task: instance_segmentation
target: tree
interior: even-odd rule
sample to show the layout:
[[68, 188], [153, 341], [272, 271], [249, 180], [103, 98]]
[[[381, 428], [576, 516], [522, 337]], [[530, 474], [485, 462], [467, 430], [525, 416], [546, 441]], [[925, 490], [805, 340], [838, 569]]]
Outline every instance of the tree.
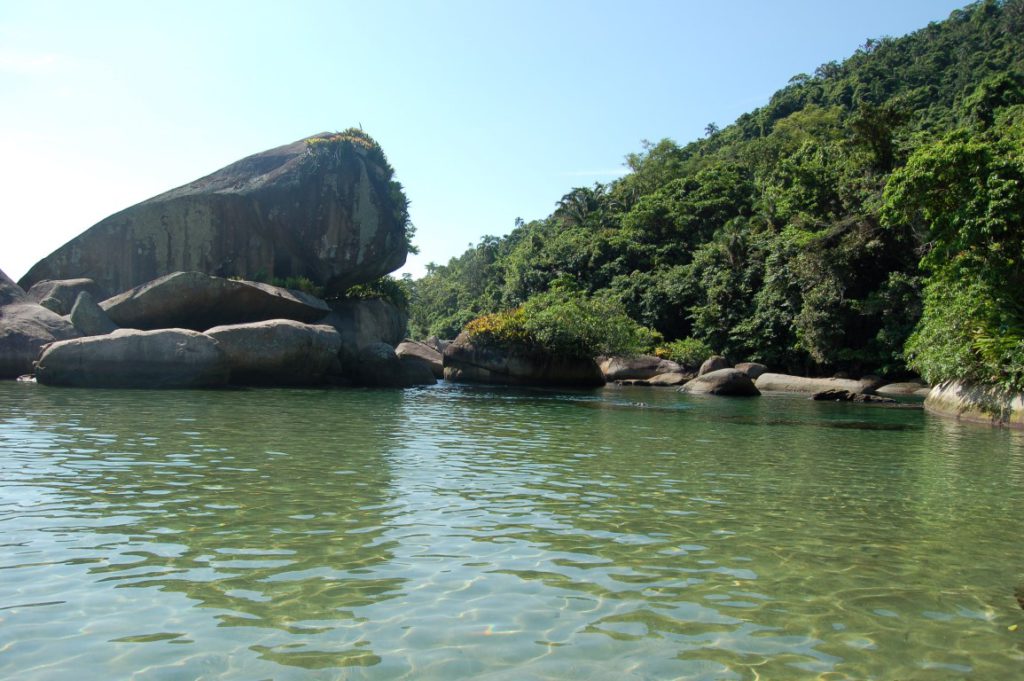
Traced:
[[976, 140], [962, 130], [917, 151], [904, 168], [894, 173], [885, 190], [884, 217], [890, 225], [910, 224], [917, 229], [923, 244], [922, 265], [930, 275], [925, 288], [925, 306], [921, 322], [906, 346], [910, 361], [929, 381], [965, 378], [994, 383], [1015, 391], [1024, 391], [1024, 306], [1019, 298], [1024, 285], [1024, 147], [1019, 123], [998, 135]]

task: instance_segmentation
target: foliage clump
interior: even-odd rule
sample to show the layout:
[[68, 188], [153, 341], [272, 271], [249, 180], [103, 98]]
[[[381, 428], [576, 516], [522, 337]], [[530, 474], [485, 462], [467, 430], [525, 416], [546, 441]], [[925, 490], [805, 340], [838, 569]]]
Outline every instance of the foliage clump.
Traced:
[[697, 368], [709, 357], [715, 353], [707, 343], [697, 339], [689, 337], [684, 339], [679, 339], [660, 346], [655, 349], [655, 356], [673, 361], [687, 368]]
[[269, 284], [277, 287], [301, 291], [322, 299], [325, 293], [324, 287], [316, 284], [308, 277], [301, 276], [279, 277], [269, 277], [265, 271], [261, 270], [247, 278], [240, 276], [232, 276], [228, 279], [235, 281], [252, 281]]
[[387, 301], [402, 311], [408, 311], [410, 300], [409, 282], [405, 279], [399, 280], [387, 275], [375, 280], [361, 284], [355, 285], [347, 289], [341, 297], [343, 299], [355, 300], [380, 299]]
[[516, 308], [482, 316], [469, 322], [464, 329], [472, 341], [483, 346], [508, 348], [515, 347], [573, 358], [592, 358], [599, 355], [625, 355], [638, 354], [648, 349], [652, 334], [627, 316], [619, 305], [609, 298], [591, 297], [556, 290], [533, 297], [525, 304]]
[[275, 286], [289, 289], [298, 290], [320, 298], [324, 296], [325, 291], [324, 287], [316, 284], [307, 277], [293, 277], [282, 278], [276, 277], [271, 279], [269, 283]]

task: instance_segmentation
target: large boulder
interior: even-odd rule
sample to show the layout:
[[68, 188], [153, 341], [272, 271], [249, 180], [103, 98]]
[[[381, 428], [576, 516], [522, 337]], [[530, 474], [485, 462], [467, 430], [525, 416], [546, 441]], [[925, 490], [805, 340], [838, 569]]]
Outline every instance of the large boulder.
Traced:
[[355, 130], [339, 135], [321, 134], [250, 156], [208, 175], [107, 217], [36, 264], [20, 282], [24, 288], [44, 279], [91, 278], [108, 291], [123, 291], [172, 272], [193, 270], [224, 277], [239, 276], [247, 279], [305, 277], [335, 292], [379, 277], [400, 267], [406, 260], [406, 204], [382, 151], [370, 138]]
[[661, 374], [676, 373], [683, 371], [681, 366], [674, 362], [651, 355], [638, 355], [640, 356], [624, 357], [617, 356], [598, 358], [599, 366], [607, 381], [638, 379], [648, 379]]
[[432, 385], [437, 382], [429, 367], [419, 360], [404, 360], [399, 358], [392, 346], [378, 342], [365, 346], [357, 351], [353, 363], [345, 368], [346, 374], [355, 386], [370, 387], [405, 388], [420, 385]]
[[227, 357], [230, 368], [230, 382], [234, 384], [255, 385], [314, 385], [326, 382], [328, 373], [336, 371], [341, 340], [336, 330], [327, 325], [310, 325], [286, 319], [275, 319], [245, 324], [220, 326], [209, 329], [205, 333], [216, 340]]
[[708, 394], [722, 396], [757, 396], [761, 394], [754, 383], [746, 373], [734, 368], [725, 368], [708, 372], [699, 376], [685, 384], [679, 391], [694, 394]]
[[319, 321], [331, 311], [323, 300], [300, 291], [282, 288], [262, 283], [213, 277], [199, 272], [174, 272], [103, 301], [100, 305], [114, 323], [122, 327], [146, 330], [165, 328], [185, 328], [200, 331], [219, 325], [239, 324], [272, 319], [291, 319], [306, 323]]
[[729, 368], [729, 365], [727, 361], [724, 357], [717, 355], [712, 355], [703, 362], [698, 371], [698, 377], [713, 371]]
[[603, 386], [605, 382], [604, 376], [594, 359], [553, 355], [538, 349], [522, 347], [494, 347], [476, 344], [464, 331], [446, 349], [443, 356], [445, 379], [449, 381], [473, 383], [590, 388]]
[[45, 349], [36, 366], [36, 378], [40, 384], [59, 386], [118, 388], [193, 388], [222, 386], [228, 381], [229, 367], [226, 356], [213, 338], [194, 331], [182, 329], [166, 329], [151, 331], [120, 329], [110, 334], [56, 342]]
[[395, 352], [401, 360], [416, 360], [420, 361], [430, 368], [433, 375], [438, 379], [443, 378], [443, 358], [442, 353], [435, 349], [435, 348], [414, 340], [406, 339], [395, 348]]
[[333, 326], [341, 335], [343, 357], [353, 357], [361, 348], [378, 343], [383, 343], [395, 348], [405, 337], [408, 319], [407, 314], [388, 301], [375, 298], [331, 301], [332, 312], [320, 322]]
[[864, 392], [861, 382], [853, 379], [835, 378], [810, 378], [774, 373], [764, 373], [756, 379], [756, 387], [762, 391], [771, 391], [812, 394], [836, 389], [856, 393]]
[[109, 296], [92, 279], [86, 278], [65, 280], [43, 280], [32, 285], [27, 292], [30, 299], [60, 315], [69, 315], [81, 292], [87, 292], [97, 300], [102, 300]]
[[747, 374], [751, 379], [756, 381], [761, 375], [768, 372], [768, 368], [763, 364], [755, 362], [743, 362], [735, 365], [735, 368]]
[[78, 333], [66, 319], [29, 299], [28, 295], [0, 270], [0, 378], [15, 378], [23, 374], [30, 373], [44, 346], [52, 342], [78, 337]]
[[118, 326], [112, 322], [107, 314], [94, 299], [88, 291], [83, 290], [79, 294], [69, 316], [72, 325], [84, 336], [105, 335], [117, 330]]
[[981, 423], [1018, 429], [1024, 429], [1024, 394], [1009, 392], [995, 386], [958, 381], [947, 381], [933, 387], [923, 405], [927, 411], [941, 416], [969, 422]]

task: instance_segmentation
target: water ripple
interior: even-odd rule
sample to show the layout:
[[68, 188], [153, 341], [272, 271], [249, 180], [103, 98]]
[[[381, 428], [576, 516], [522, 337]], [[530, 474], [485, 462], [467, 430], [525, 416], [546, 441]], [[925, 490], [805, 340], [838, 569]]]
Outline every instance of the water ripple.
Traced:
[[441, 386], [417, 390], [171, 392], [59, 390], [13, 384], [0, 385], [0, 656], [0, 677], [26, 679], [76, 679], [100, 670], [107, 678], [448, 679], [774, 679], [1011, 678], [1024, 664], [1024, 618], [1011, 597], [1024, 557], [1020, 508], [1024, 499], [1024, 442], [1021, 435], [936, 421], [922, 412], [825, 405], [780, 396], [750, 401], [702, 399], [659, 390], [623, 389], [576, 393]]

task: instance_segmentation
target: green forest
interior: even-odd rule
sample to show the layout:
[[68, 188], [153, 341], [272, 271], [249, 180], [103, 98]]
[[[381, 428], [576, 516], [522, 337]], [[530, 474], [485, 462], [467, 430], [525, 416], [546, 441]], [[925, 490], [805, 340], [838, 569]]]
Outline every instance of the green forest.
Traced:
[[[904, 37], [869, 40], [844, 62], [833, 61], [794, 77], [765, 104], [723, 127], [709, 123], [703, 138], [681, 145], [670, 139], [643, 143], [642, 149], [625, 157], [629, 172], [614, 182], [570, 189], [546, 218], [518, 223], [506, 237], [487, 236], [445, 265], [430, 264], [424, 278], [407, 282], [412, 335], [453, 338], [473, 320], [477, 329], [495, 329], [495, 322], [519, 320], [517, 328], [544, 327], [543, 319], [574, 310], [573, 324], [583, 327], [605, 319], [622, 341], [613, 350], [649, 351], [685, 360], [714, 350], [733, 361], [762, 361], [774, 370], [813, 375], [841, 371], [899, 376], [917, 373], [932, 383], [957, 377], [1024, 391], [1024, 14], [1024, 0], [984, 0]], [[634, 332], [620, 324], [623, 314], [636, 323]]]

